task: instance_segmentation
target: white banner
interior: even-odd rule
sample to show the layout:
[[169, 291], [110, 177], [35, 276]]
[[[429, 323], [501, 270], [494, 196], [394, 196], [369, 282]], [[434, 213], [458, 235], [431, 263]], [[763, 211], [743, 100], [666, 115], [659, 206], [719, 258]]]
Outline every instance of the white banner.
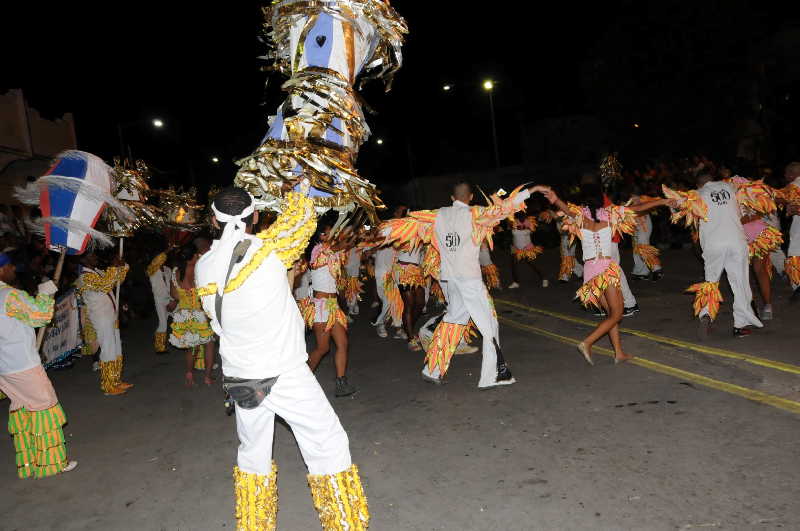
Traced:
[[79, 330], [79, 317], [76, 294], [73, 288], [57, 298], [53, 318], [46, 330], [41, 351], [45, 367], [55, 364], [67, 358], [82, 346]]

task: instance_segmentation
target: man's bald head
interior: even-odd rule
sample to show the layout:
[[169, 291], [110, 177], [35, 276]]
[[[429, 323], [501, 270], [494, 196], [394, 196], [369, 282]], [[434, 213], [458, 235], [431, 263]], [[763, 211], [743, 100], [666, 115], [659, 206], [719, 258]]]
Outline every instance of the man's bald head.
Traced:
[[470, 204], [473, 198], [472, 184], [465, 182], [459, 182], [453, 187], [452, 192], [452, 199], [462, 202], [466, 204]]

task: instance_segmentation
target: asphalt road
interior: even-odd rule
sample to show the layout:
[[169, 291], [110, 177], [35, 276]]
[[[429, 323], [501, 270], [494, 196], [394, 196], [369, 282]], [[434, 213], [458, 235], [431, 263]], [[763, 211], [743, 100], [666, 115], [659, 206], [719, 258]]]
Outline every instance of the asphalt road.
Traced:
[[[609, 357], [599, 356], [594, 367], [587, 366], [570, 342], [582, 338], [589, 328], [579, 320], [594, 320], [569, 301], [577, 284], [554, 284], [557, 256], [549, 251], [539, 262], [552, 284], [542, 289], [526, 271], [523, 289], [496, 293], [502, 343], [518, 383], [508, 388], [478, 392], [479, 354], [456, 357], [446, 385], [438, 387], [420, 381], [421, 355], [408, 351], [401, 340], [379, 339], [363, 317], [351, 326], [351, 381], [361, 389], [353, 398], [333, 399], [333, 366], [329, 356], [316, 373], [350, 436], [352, 453], [364, 478], [375, 530], [571, 530], [800, 529], [797, 444], [800, 433], [800, 306], [788, 305], [788, 288], [777, 280], [776, 319], [747, 339], [732, 338], [728, 299], [711, 338], [704, 344], [697, 343], [689, 310], [691, 299], [679, 291], [699, 279], [701, 268], [687, 252], [666, 252], [664, 280], [633, 284], [643, 311], [623, 324], [650, 337], [624, 335], [625, 349], [647, 361], [615, 367]], [[81, 462], [76, 472], [40, 481], [16, 480], [10, 436], [2, 444], [0, 530], [205, 530], [234, 528], [232, 474], [237, 443], [233, 418], [224, 415], [220, 387], [183, 389], [180, 353], [157, 357], [151, 351], [152, 322], [140, 321], [124, 332], [126, 379], [137, 386], [123, 397], [103, 397], [87, 360], [79, 360], [73, 369], [50, 373], [70, 421], [66, 429], [71, 457]], [[319, 528], [305, 480], [305, 469], [290, 431], [283, 425], [276, 429], [275, 454], [279, 469], [279, 529], [299, 531]]]

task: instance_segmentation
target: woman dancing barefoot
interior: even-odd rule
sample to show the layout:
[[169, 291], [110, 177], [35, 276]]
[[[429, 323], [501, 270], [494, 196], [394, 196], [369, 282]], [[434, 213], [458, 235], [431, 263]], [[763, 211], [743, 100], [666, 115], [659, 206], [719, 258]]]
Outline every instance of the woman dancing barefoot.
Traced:
[[564, 214], [563, 228], [573, 238], [578, 237], [582, 243], [584, 262], [584, 283], [577, 293], [585, 306], [593, 305], [604, 310], [607, 316], [577, 347], [589, 364], [593, 365], [592, 346], [607, 333], [615, 353], [615, 365], [634, 358], [623, 352], [618, 325], [623, 316], [624, 305], [620, 285], [620, 268], [618, 263], [611, 258], [612, 239], [615, 234], [622, 233], [632, 234], [635, 229], [635, 213], [668, 204], [665, 198], [629, 207], [613, 205], [604, 208], [603, 191], [598, 185], [582, 185], [581, 206], [561, 201], [552, 189], [544, 186], [537, 186], [531, 191], [543, 193], [548, 200]]

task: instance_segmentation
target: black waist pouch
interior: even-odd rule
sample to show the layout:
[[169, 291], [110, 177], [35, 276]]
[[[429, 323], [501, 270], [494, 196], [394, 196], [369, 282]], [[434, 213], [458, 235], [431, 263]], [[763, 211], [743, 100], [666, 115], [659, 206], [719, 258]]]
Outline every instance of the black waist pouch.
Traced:
[[223, 376], [223, 389], [238, 406], [244, 409], [253, 409], [259, 406], [270, 392], [278, 377], [262, 379], [246, 379]]

